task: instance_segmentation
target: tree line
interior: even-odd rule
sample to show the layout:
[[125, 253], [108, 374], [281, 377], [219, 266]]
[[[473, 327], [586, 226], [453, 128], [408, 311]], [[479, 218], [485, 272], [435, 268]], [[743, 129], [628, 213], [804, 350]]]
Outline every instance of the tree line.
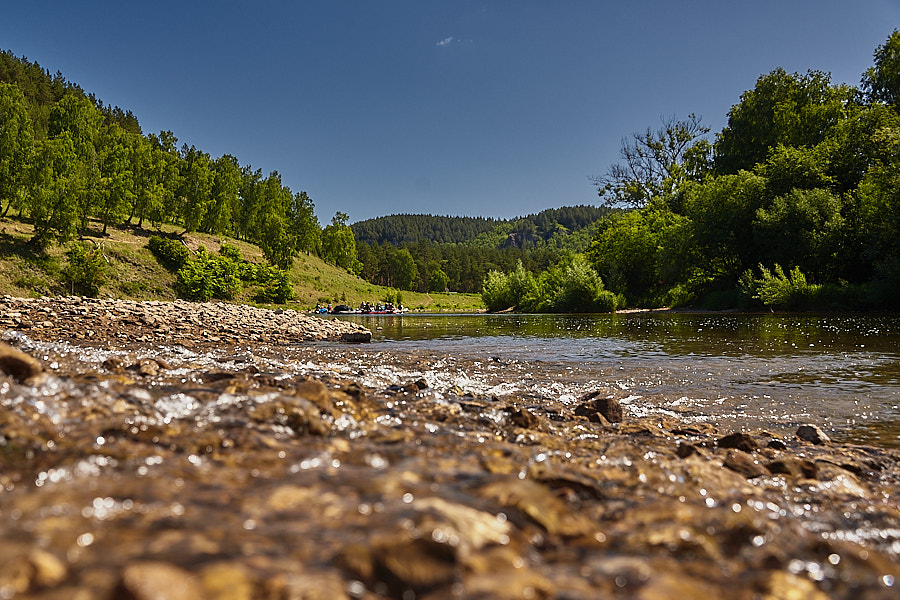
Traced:
[[479, 293], [487, 273], [493, 270], [508, 271], [520, 264], [530, 271], [544, 270], [569, 255], [586, 249], [591, 240], [590, 227], [602, 216], [611, 212], [609, 208], [582, 205], [549, 209], [514, 219], [488, 219], [481, 217], [460, 217], [421, 215], [392, 215], [355, 223], [351, 226], [356, 235], [362, 277], [373, 283], [403, 289], [423, 292], [448, 290], [469, 293]]
[[[665, 306], [697, 304], [710, 308], [765, 306], [784, 308], [863, 308], [896, 309], [900, 303], [900, 32], [896, 31], [874, 53], [874, 65], [863, 73], [859, 87], [834, 83], [824, 72], [789, 73], [780, 68], [760, 77], [729, 111], [726, 126], [712, 138], [697, 116], [664, 119], [660, 127], [636, 133], [622, 143], [621, 161], [594, 179], [602, 205], [619, 209], [600, 220], [585, 256], [608, 290], [633, 306]], [[498, 275], [493, 275], [484, 282], [485, 300], [497, 297]], [[512, 303], [520, 307], [529, 305], [524, 297], [513, 294]], [[524, 276], [505, 270], [511, 285]]]
[[286, 270], [298, 252], [314, 253], [352, 272], [359, 272], [354, 236], [341, 212], [323, 229], [317, 220], [312, 199], [304, 192], [294, 192], [284, 185], [278, 172], [263, 173], [227, 154], [215, 158], [195, 147], [181, 144], [170, 130], [144, 136], [137, 118], [129, 111], [107, 106], [59, 74], [53, 75], [35, 63], [3, 51], [0, 55], [0, 217], [13, 212], [33, 222], [35, 246], [66, 242], [83, 235], [97, 222], [104, 235], [110, 225], [127, 224], [141, 229], [146, 222], [158, 227], [165, 223], [182, 227], [185, 231], [227, 235], [259, 245], [269, 263]]

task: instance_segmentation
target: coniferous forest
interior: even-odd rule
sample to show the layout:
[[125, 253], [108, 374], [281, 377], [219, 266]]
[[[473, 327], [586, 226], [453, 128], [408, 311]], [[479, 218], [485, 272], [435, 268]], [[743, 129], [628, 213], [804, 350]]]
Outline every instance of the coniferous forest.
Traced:
[[627, 306], [700, 306], [708, 308], [851, 309], [897, 309], [900, 301], [900, 30], [874, 50], [873, 65], [861, 74], [859, 85], [837, 84], [824, 72], [789, 73], [780, 68], [763, 75], [731, 106], [724, 129], [712, 133], [698, 116], [671, 117], [623, 141], [620, 161], [595, 178], [599, 205], [555, 208], [515, 219], [396, 214], [351, 224], [340, 211], [324, 229], [315, 217], [313, 199], [284, 185], [279, 174], [240, 164], [232, 155], [212, 157], [197, 147], [180, 144], [172, 131], [144, 134], [135, 114], [104, 103], [62, 76], [9, 52], [0, 52], [0, 215], [28, 219], [34, 226], [33, 247], [71, 243], [91, 227], [176, 225], [184, 231], [227, 235], [258, 245], [273, 267], [287, 269], [298, 252], [313, 253], [371, 282], [405, 290], [479, 292], [491, 311], [513, 307], [527, 311], [602, 311]]

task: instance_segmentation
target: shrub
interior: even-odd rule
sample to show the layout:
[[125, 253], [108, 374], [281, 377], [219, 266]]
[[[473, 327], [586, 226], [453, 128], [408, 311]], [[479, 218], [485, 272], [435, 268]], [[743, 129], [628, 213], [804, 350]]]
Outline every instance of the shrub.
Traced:
[[767, 306], [781, 308], [797, 308], [803, 305], [808, 305], [820, 290], [820, 286], [809, 284], [799, 267], [792, 268], [789, 275], [785, 274], [782, 267], [776, 263], [771, 271], [763, 265], [759, 265], [761, 276], [757, 279], [750, 270], [744, 273], [741, 278], [739, 284], [742, 290], [753, 298], [757, 299]]
[[106, 280], [107, 263], [100, 249], [92, 247], [88, 244], [76, 243], [65, 253], [69, 261], [62, 273], [71, 285], [72, 293], [78, 292], [86, 296], [95, 297], [99, 294], [100, 287]]
[[194, 259], [189, 261], [178, 271], [176, 285], [179, 296], [190, 300], [201, 301], [207, 301], [213, 298], [231, 300], [238, 294], [241, 288], [241, 283], [238, 274], [238, 266], [231, 260], [225, 257], [218, 257], [211, 254], [204, 247], [200, 246]]
[[514, 271], [508, 275], [497, 271], [489, 272], [482, 287], [482, 298], [488, 310], [493, 312], [513, 307], [524, 312], [557, 312], [561, 313], [586, 312], [612, 312], [624, 305], [624, 296], [606, 290], [600, 277], [583, 256], [577, 255], [548, 269], [536, 278], [519, 263]]
[[263, 265], [257, 265], [255, 271], [255, 280], [262, 286], [253, 297], [256, 302], [282, 304], [294, 298], [294, 290], [290, 284], [287, 272], [276, 267]]
[[222, 242], [220, 246], [219, 254], [233, 261], [238, 263], [243, 262], [243, 259], [239, 249], [234, 245], [230, 244], [226, 242]]
[[171, 272], [176, 272], [184, 266], [190, 259], [190, 251], [182, 242], [169, 238], [165, 238], [158, 236], [151, 236], [148, 242], [148, 247], [161, 265]]
[[488, 311], [495, 312], [507, 309], [514, 306], [515, 302], [511, 297], [508, 282], [509, 277], [500, 271], [492, 270], [487, 273], [484, 281], [481, 294], [484, 303]]

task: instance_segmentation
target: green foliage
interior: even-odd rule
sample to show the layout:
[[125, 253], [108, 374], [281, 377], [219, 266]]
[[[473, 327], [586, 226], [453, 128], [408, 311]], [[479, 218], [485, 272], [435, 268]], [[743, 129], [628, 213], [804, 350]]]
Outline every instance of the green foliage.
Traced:
[[492, 270], [486, 275], [482, 290], [482, 298], [488, 310], [494, 312], [514, 308], [523, 312], [562, 313], [612, 312], [624, 305], [624, 298], [605, 289], [600, 278], [583, 256], [576, 255], [535, 276], [518, 263], [515, 270], [508, 274]]
[[441, 292], [447, 290], [449, 283], [449, 277], [442, 269], [438, 268], [430, 272], [428, 284], [428, 291], [435, 292]]
[[195, 257], [184, 264], [177, 274], [176, 289], [180, 297], [195, 301], [208, 301], [213, 298], [231, 300], [238, 294], [241, 288], [238, 265], [229, 258], [214, 255], [208, 252], [205, 247], [199, 246]]
[[512, 297], [508, 283], [509, 276], [497, 270], [492, 270], [487, 273], [484, 281], [481, 293], [482, 299], [486, 307], [489, 312], [496, 312], [505, 310], [514, 307], [519, 299]]
[[789, 276], [785, 274], [781, 266], [776, 263], [772, 271], [760, 263], [760, 277], [755, 277], [751, 269], [741, 276], [740, 285], [743, 292], [755, 299], [759, 300], [766, 306], [780, 308], [798, 308], [808, 303], [820, 287], [809, 284], [805, 276], [798, 267], [792, 267]]
[[732, 107], [728, 114], [728, 124], [718, 136], [715, 145], [715, 169], [718, 174], [735, 174], [742, 170], [751, 170], [758, 164], [765, 162], [770, 150], [779, 145], [794, 147], [812, 147], [823, 141], [828, 133], [844, 116], [847, 105], [853, 103], [857, 92], [848, 86], [832, 86], [829, 75], [818, 71], [809, 71], [805, 74], [789, 74], [784, 69], [778, 68], [759, 78], [754, 89], [743, 93], [739, 103]]
[[612, 165], [606, 174], [592, 179], [598, 187], [598, 194], [605, 206], [624, 206], [632, 208], [646, 207], [651, 201], [674, 201], [676, 192], [686, 181], [699, 179], [707, 169], [710, 144], [703, 138], [710, 130], [701, 124], [701, 118], [691, 113], [686, 120], [666, 119], [656, 132], [648, 128], [646, 132], [633, 134], [631, 141], [624, 141], [620, 152], [623, 162]]
[[358, 259], [355, 236], [352, 229], [346, 223], [349, 216], [338, 211], [333, 218], [332, 223], [325, 228], [322, 234], [322, 258], [346, 270], [352, 274], [357, 275], [362, 271], [362, 265]]
[[789, 264], [794, 264], [819, 278], [827, 274], [835, 264], [834, 254], [838, 250], [840, 237], [845, 225], [841, 212], [841, 203], [838, 197], [823, 189], [795, 189], [786, 195], [775, 198], [769, 207], [758, 209], [754, 225], [754, 237], [759, 246], [759, 257], [765, 261], [783, 261]]
[[224, 257], [236, 262], [242, 262], [243, 260], [241, 253], [238, 247], [232, 244], [226, 242], [222, 242], [220, 246], [219, 254]]
[[107, 278], [107, 263], [101, 250], [85, 243], [75, 243], [66, 253], [68, 263], [63, 270], [63, 274], [70, 286], [71, 292], [90, 297], [96, 297], [99, 293], [100, 288], [105, 282]]
[[3, 215], [12, 207], [20, 209], [23, 207], [28, 183], [28, 172], [34, 159], [34, 135], [31, 120], [28, 114], [28, 106], [23, 95], [17, 86], [0, 82], [0, 203], [7, 202]]
[[599, 224], [598, 232], [587, 254], [588, 259], [596, 271], [600, 274], [610, 290], [617, 294], [622, 294], [635, 304], [658, 304], [654, 299], [663, 295], [666, 289], [678, 280], [684, 267], [679, 261], [685, 261], [690, 255], [691, 250], [685, 238], [688, 234], [689, 222], [684, 216], [676, 214], [666, 209], [648, 209], [615, 214]]
[[172, 272], [178, 272], [190, 259], [190, 250], [179, 240], [157, 236], [151, 236], [148, 241], [148, 247], [162, 266]]
[[261, 286], [254, 295], [254, 301], [262, 303], [268, 303], [283, 304], [294, 298], [294, 292], [289, 280], [288, 273], [273, 266], [259, 265], [256, 270], [254, 276], [254, 281]]
[[882, 102], [896, 108], [900, 102], [900, 31], [895, 29], [884, 44], [879, 46], [874, 53], [875, 64], [864, 73], [861, 84], [870, 102]]

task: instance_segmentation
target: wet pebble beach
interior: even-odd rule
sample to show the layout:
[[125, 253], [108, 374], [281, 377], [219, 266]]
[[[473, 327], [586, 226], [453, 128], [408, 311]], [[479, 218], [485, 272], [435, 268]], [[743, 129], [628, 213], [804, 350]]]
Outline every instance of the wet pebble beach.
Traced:
[[814, 422], [791, 431], [735, 431], [664, 415], [630, 417], [610, 390], [599, 389], [570, 402], [542, 402], [440, 389], [421, 376], [376, 387], [345, 373], [309, 369], [310, 356], [292, 350], [312, 343], [365, 343], [370, 333], [359, 325], [300, 313], [221, 304], [134, 302], [72, 298], [27, 299], [2, 297], [0, 309], [0, 599], [340, 599], [547, 598], [894, 599], [900, 587], [900, 449], [836, 443]]

